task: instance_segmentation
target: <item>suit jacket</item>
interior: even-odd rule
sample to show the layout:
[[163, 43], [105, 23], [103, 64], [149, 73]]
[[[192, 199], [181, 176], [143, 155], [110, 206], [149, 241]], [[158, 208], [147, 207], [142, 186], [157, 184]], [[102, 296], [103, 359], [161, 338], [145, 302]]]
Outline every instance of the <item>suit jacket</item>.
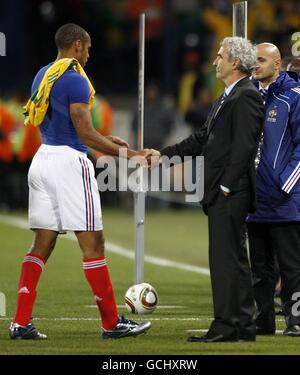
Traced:
[[260, 94], [248, 77], [245, 77], [238, 82], [220, 107], [221, 97], [215, 102], [204, 125], [198, 131], [179, 143], [161, 150], [161, 154], [171, 157], [175, 155], [183, 156], [195, 156], [200, 155], [204, 156], [204, 193], [202, 205], [211, 205], [215, 200], [220, 189], [220, 185], [229, 188], [232, 194], [246, 188], [250, 188], [251, 198], [251, 204], [249, 208], [249, 212], [255, 211], [255, 172], [254, 161], [262, 129], [264, 113], [264, 108], [262, 99]]

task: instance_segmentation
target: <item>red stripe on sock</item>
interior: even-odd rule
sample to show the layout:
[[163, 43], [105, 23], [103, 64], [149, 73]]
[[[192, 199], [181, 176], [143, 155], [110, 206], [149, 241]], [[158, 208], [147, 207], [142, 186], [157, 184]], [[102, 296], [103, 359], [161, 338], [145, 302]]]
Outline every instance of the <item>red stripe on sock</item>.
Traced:
[[29, 252], [25, 255], [28, 256], [32, 256], [41, 260], [44, 264], [46, 263], [43, 257], [39, 255], [32, 252]]

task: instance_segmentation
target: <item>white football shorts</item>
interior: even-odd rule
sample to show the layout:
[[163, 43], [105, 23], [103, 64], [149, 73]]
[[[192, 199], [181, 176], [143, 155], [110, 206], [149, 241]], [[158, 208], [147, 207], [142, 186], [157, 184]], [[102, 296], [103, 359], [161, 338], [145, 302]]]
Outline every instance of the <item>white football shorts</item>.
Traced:
[[60, 232], [68, 231], [94, 231], [103, 230], [100, 197], [95, 176], [93, 164], [87, 157], [85, 153], [80, 152], [68, 146], [52, 146], [42, 144], [33, 159], [28, 173], [29, 195], [29, 224], [31, 229], [47, 229]]

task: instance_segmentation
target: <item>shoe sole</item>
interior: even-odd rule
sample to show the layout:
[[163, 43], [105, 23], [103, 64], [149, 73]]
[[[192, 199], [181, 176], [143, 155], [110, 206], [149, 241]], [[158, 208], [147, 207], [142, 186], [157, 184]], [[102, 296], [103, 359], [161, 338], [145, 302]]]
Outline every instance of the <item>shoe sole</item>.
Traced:
[[127, 333], [123, 335], [115, 337], [108, 337], [110, 336], [103, 337], [102, 335], [102, 339], [106, 340], [109, 339], [119, 339], [129, 337], [136, 337], [142, 334], [146, 334], [151, 327], [151, 323], [149, 321], [149, 325], [148, 323], [145, 323], [145, 327], [139, 331], [131, 334], [129, 332], [129, 334]]
[[299, 334], [291, 333], [283, 333], [284, 336], [293, 337], [300, 337], [300, 332]]
[[38, 334], [35, 336], [31, 336], [30, 332], [21, 336], [14, 336], [10, 334], [10, 338], [13, 340], [46, 340], [47, 338], [47, 336], [42, 334]]
[[11, 336], [9, 337], [13, 340], [47, 340], [47, 337], [24, 337], [20, 336], [16, 337], [11, 337]]

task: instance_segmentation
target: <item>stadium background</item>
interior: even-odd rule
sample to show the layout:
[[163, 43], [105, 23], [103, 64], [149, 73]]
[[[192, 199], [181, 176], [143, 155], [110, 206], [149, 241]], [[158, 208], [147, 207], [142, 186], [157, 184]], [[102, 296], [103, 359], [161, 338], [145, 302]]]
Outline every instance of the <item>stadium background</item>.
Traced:
[[[6, 333], [9, 319], [13, 314], [20, 261], [30, 242], [31, 234], [26, 228], [27, 189], [26, 176], [31, 159], [40, 141], [37, 129], [23, 127], [22, 105], [30, 94], [30, 85], [37, 70], [56, 57], [56, 49], [53, 38], [57, 27], [68, 22], [75, 22], [84, 27], [92, 36], [92, 51], [86, 70], [95, 83], [98, 98], [93, 114], [94, 126], [102, 133], [120, 135], [134, 146], [136, 141], [135, 119], [137, 98], [138, 15], [144, 11], [146, 15], [146, 81], [148, 106], [153, 108], [160, 125], [156, 128], [163, 145], [174, 142], [191, 133], [205, 117], [214, 98], [222, 92], [223, 86], [215, 80], [214, 70], [211, 64], [222, 38], [231, 34], [232, 2], [223, 0], [208, 1], [192, 0], [75, 0], [46, 1], [37, 0], [0, 0], [0, 31], [6, 36], [6, 56], [0, 56], [0, 245], [0, 290], [7, 296], [7, 317], [0, 318], [1, 354], [57, 354], [59, 346], [62, 354], [88, 353], [125, 354], [198, 354], [200, 349], [184, 342], [189, 330], [207, 329], [211, 313], [210, 284], [207, 275], [207, 221], [198, 207], [185, 205], [182, 194], [157, 194], [147, 198], [146, 235], [146, 279], [158, 289], [161, 307], [151, 317], [154, 327], [150, 334], [141, 340], [138, 348], [132, 341], [127, 344], [102, 344], [95, 333], [98, 327], [96, 310], [89, 307], [93, 302], [80, 270], [80, 253], [76, 244], [67, 238], [62, 238], [43, 278], [35, 313], [37, 318], [53, 338], [41, 346], [30, 344], [16, 346], [8, 340]], [[108, 254], [118, 302], [122, 306], [124, 292], [133, 281], [133, 213], [132, 193], [103, 193], [102, 198]], [[300, 2], [296, 1], [249, 0], [248, 5], [248, 37], [256, 43], [266, 41], [276, 43], [284, 56], [291, 56], [291, 35], [300, 29]], [[257, 344], [219, 345], [217, 350], [209, 345], [201, 349], [201, 353], [279, 353], [300, 353], [295, 340], [278, 335], [273, 338], [259, 338]], [[145, 144], [152, 147], [157, 140], [146, 130]], [[173, 178], [182, 178], [181, 170], [175, 170]], [[151, 128], [151, 117], [145, 117], [146, 124]], [[279, 331], [284, 324], [279, 316]], [[73, 332], [65, 339], [64, 331]], [[91, 158], [95, 160], [98, 155], [91, 152]], [[85, 340], [84, 348], [81, 341], [84, 334]], [[174, 340], [179, 343], [174, 349]]]

